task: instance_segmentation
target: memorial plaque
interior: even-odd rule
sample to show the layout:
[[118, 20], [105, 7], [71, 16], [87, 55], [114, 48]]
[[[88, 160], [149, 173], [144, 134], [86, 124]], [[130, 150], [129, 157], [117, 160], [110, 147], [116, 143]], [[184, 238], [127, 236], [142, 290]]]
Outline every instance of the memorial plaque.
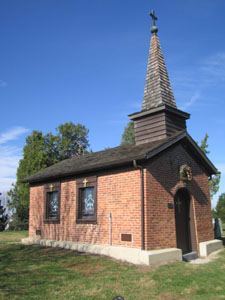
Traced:
[[121, 241], [133, 242], [132, 241], [132, 234], [121, 234]]

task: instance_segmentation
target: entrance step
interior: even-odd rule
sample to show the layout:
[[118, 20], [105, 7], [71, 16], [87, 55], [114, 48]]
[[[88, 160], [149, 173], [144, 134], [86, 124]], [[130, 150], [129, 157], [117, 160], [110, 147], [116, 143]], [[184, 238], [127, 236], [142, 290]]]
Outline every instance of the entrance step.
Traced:
[[187, 253], [183, 255], [182, 256], [183, 260], [187, 262], [189, 262], [190, 261], [198, 258], [198, 256], [197, 252], [189, 252], [191, 253]]

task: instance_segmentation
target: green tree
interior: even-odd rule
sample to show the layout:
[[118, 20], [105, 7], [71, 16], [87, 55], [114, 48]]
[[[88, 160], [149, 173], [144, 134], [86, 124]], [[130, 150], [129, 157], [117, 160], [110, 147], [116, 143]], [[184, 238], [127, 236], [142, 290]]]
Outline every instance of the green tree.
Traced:
[[218, 218], [218, 216], [215, 208], [213, 208], [211, 212], [212, 212], [212, 217], [214, 218]]
[[58, 133], [57, 138], [57, 149], [58, 161], [60, 161], [66, 158], [70, 158], [76, 155], [82, 155], [86, 153], [87, 153], [87, 148], [89, 145], [87, 137], [89, 130], [84, 127], [86, 126], [79, 124], [76, 125], [71, 122], [59, 125], [56, 129]]
[[[210, 191], [210, 195], [211, 199], [212, 199], [214, 195], [218, 192], [219, 188], [219, 185], [221, 176], [220, 174], [215, 174], [217, 175], [212, 175], [212, 176], [209, 182]], [[201, 143], [200, 147], [204, 154], [208, 154], [211, 152], [208, 149], [209, 145], [208, 144], [208, 139], [209, 137], [207, 133], [206, 132], [205, 136], [201, 142]]]
[[209, 154], [210, 152], [208, 149], [209, 146], [207, 142], [209, 137], [207, 133], [206, 132], [205, 136], [201, 142], [201, 143], [200, 147], [202, 151], [206, 154]]
[[210, 188], [210, 192], [211, 200], [213, 196], [217, 193], [219, 189], [219, 185], [221, 177], [221, 174], [215, 174], [217, 175], [213, 175], [210, 180], [209, 183]]
[[29, 209], [29, 184], [27, 183], [25, 184], [21, 183], [21, 180], [46, 167], [50, 165], [48, 155], [46, 151], [46, 147], [45, 138], [41, 131], [33, 131], [26, 139], [26, 144], [23, 149], [23, 158], [19, 161], [19, 165], [17, 169], [17, 180], [15, 184], [10, 191], [8, 195], [12, 197], [11, 208], [16, 208], [16, 215], [19, 221], [21, 219], [21, 226], [24, 226], [24, 230], [28, 227]]
[[135, 143], [135, 137], [134, 126], [134, 122], [132, 121], [130, 121], [124, 129], [124, 133], [123, 133], [121, 142], [120, 146], [127, 145], [131, 145]]
[[71, 122], [68, 123], [62, 124], [56, 128], [57, 134], [48, 133], [45, 135], [40, 131], [33, 131], [26, 139], [26, 144], [23, 149], [23, 157], [20, 161], [17, 171], [17, 179], [9, 193], [12, 199], [11, 208], [16, 208], [15, 218], [20, 223], [19, 228], [28, 228], [29, 210], [29, 184], [21, 183], [21, 180], [55, 163], [67, 158], [70, 158], [76, 155], [85, 154], [89, 146], [88, 139], [88, 129], [86, 129], [84, 125], [78, 124], [76, 125]]
[[224, 224], [225, 222], [225, 193], [222, 193], [219, 197], [216, 207], [216, 213], [217, 217], [221, 219]]
[[6, 213], [6, 208], [5, 208], [2, 206], [0, 206], [0, 231], [4, 231], [8, 223], [8, 215]]

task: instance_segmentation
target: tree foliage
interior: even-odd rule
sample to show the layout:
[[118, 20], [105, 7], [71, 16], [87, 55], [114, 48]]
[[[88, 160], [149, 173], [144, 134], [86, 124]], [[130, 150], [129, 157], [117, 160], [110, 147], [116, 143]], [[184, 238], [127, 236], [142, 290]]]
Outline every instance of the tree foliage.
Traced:
[[213, 208], [211, 212], [212, 212], [212, 218], [215, 218], [213, 219], [218, 218], [218, 216], [215, 208]]
[[215, 174], [217, 175], [213, 175], [210, 180], [209, 182], [210, 192], [211, 200], [213, 196], [218, 192], [219, 188], [220, 178], [221, 180], [221, 174]]
[[28, 228], [29, 210], [29, 184], [21, 183], [21, 180], [55, 163], [67, 158], [71, 158], [71, 157], [85, 154], [89, 146], [88, 139], [88, 134], [89, 130], [83, 125], [79, 124], [75, 125], [74, 123], [71, 122], [59, 125], [56, 129], [57, 134], [48, 133], [45, 135], [40, 131], [34, 130], [26, 139], [26, 143], [23, 149], [23, 157], [20, 161], [17, 171], [17, 181], [10, 191], [9, 194], [12, 198], [11, 208], [16, 208], [15, 219], [22, 224], [20, 227]]
[[[219, 174], [217, 174], [212, 176], [209, 182], [210, 192], [211, 200], [213, 196], [218, 192], [219, 188], [220, 179], [221, 175]], [[206, 132], [205, 136], [201, 142], [200, 149], [205, 153], [203, 154], [208, 154], [211, 152], [208, 149], [209, 145], [208, 144], [208, 139], [209, 137], [207, 133]]]
[[0, 206], [0, 231], [4, 231], [8, 223], [8, 214], [6, 214], [6, 208], [5, 208], [2, 206]]
[[86, 153], [87, 151], [87, 147], [89, 146], [87, 137], [88, 133], [88, 129], [86, 129], [84, 125], [78, 124], [76, 125], [71, 122], [59, 125], [56, 129], [58, 133], [56, 138], [58, 161], [62, 160], [66, 158], [70, 158], [76, 155], [82, 155]]
[[207, 142], [208, 142], [208, 138], [209, 138], [208, 134], [206, 132], [205, 136], [201, 142], [201, 143], [200, 147], [202, 151], [206, 154], [209, 154], [210, 152], [208, 149], [209, 146]]
[[134, 126], [134, 122], [132, 121], [130, 121], [124, 129], [124, 133], [123, 133], [121, 142], [120, 146], [127, 145], [131, 145], [135, 143], [135, 139]]
[[222, 193], [219, 197], [216, 207], [216, 216], [221, 219], [224, 224], [225, 222], [225, 193]]

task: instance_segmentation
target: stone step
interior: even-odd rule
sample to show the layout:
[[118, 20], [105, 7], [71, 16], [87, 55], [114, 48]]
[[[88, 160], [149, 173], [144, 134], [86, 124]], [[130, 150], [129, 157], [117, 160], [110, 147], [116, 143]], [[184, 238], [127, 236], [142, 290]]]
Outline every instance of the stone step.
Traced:
[[182, 256], [183, 260], [189, 262], [190, 261], [198, 258], [198, 256], [197, 252], [189, 252], [191, 253], [187, 253], [183, 255]]

